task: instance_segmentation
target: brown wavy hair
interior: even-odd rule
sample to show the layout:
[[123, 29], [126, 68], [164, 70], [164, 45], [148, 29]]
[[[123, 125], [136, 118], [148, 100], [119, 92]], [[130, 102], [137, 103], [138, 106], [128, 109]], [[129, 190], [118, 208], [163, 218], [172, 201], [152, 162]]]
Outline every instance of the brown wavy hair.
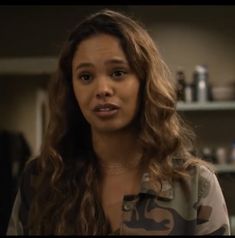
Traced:
[[[167, 66], [162, 59], [154, 42], [145, 28], [135, 20], [118, 12], [107, 10], [103, 10], [88, 17], [75, 27], [64, 44], [59, 59], [57, 72], [51, 83], [49, 92], [50, 114], [49, 125], [41, 154], [37, 160], [39, 174], [36, 186], [36, 192], [29, 214], [29, 234], [35, 234], [72, 235], [107, 234], [111, 231], [109, 222], [105, 218], [98, 189], [101, 174], [92, 149], [90, 128], [82, 114], [74, 95], [72, 87], [72, 60], [75, 52], [80, 42], [92, 36], [102, 33], [110, 34], [118, 38], [130, 65], [140, 80], [141, 84], [140, 100], [141, 100], [139, 112], [136, 119], [140, 130], [139, 139], [144, 152], [142, 161], [149, 169], [152, 175], [160, 179], [179, 178], [187, 174], [187, 166], [201, 162], [193, 158], [190, 152], [193, 148], [193, 141], [194, 135], [192, 130], [188, 129], [176, 111], [176, 93], [174, 81]], [[173, 166], [176, 159], [182, 160], [181, 166]]]

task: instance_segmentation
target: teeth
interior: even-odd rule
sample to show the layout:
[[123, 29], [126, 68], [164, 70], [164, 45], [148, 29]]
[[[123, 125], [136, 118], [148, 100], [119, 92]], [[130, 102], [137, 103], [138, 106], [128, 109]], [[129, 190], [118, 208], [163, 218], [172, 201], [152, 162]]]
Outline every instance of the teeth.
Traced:
[[109, 111], [113, 109], [110, 108], [100, 108], [99, 111]]
[[113, 106], [114, 105], [110, 105], [106, 104], [108, 105], [97, 105], [94, 110], [100, 112], [107, 112], [115, 110], [117, 110], [117, 107]]

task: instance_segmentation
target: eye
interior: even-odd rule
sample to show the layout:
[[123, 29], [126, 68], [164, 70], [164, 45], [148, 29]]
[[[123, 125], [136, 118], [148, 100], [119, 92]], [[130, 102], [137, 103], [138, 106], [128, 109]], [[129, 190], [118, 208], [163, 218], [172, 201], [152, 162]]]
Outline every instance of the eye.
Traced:
[[124, 77], [127, 73], [126, 71], [122, 70], [117, 70], [113, 71], [114, 72], [110, 75], [115, 79], [120, 79]]
[[89, 73], [82, 73], [80, 74], [79, 75], [79, 79], [85, 83], [87, 83], [91, 81], [92, 79], [92, 75]]

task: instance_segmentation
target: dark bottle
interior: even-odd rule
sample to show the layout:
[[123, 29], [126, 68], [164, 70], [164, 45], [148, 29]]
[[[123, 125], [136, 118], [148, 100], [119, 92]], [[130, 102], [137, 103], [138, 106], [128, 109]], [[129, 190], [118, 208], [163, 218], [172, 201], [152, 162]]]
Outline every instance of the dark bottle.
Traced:
[[184, 71], [180, 68], [179, 68], [176, 73], [176, 77], [177, 89], [177, 100], [180, 101], [185, 101], [185, 90], [186, 84], [185, 75]]
[[231, 147], [231, 149], [229, 161], [230, 163], [235, 164], [235, 141], [233, 141]]

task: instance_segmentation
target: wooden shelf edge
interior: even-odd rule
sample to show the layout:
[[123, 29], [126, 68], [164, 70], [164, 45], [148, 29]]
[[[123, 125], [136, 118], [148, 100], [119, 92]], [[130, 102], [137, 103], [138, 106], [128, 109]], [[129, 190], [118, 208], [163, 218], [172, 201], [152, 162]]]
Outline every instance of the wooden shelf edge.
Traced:
[[54, 72], [55, 72], [57, 64], [57, 58], [53, 57], [21, 57], [17, 58], [0, 58], [0, 74], [8, 75], [23, 74], [37, 74], [35, 75], [42, 74], [50, 74]]
[[214, 101], [212, 102], [200, 103], [196, 102], [190, 103], [183, 103], [181, 102], [177, 103], [177, 110], [180, 111], [194, 111], [211, 110], [235, 110], [235, 101]]
[[217, 173], [221, 173], [234, 172], [235, 174], [235, 164], [225, 164], [217, 165], [218, 164], [214, 165]]

